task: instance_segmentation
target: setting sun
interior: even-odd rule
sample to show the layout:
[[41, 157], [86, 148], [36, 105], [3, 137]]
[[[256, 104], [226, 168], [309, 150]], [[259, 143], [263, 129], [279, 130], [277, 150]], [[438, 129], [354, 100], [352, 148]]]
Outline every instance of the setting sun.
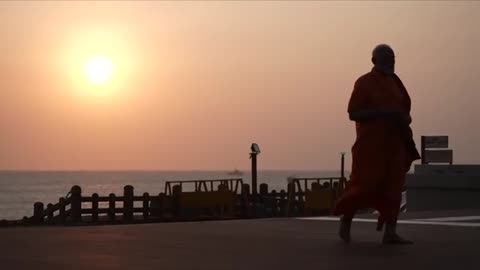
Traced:
[[85, 69], [88, 80], [96, 84], [104, 84], [112, 79], [113, 67], [112, 61], [108, 58], [103, 56], [95, 56], [88, 59], [85, 66]]
[[126, 100], [125, 97], [129, 95], [132, 84], [138, 74], [138, 59], [144, 59], [138, 47], [134, 45], [132, 36], [126, 28], [120, 29], [113, 27], [98, 27], [94, 29], [86, 26], [77, 31], [71, 32], [66, 36], [63, 50], [60, 50], [57, 67], [60, 73], [63, 73], [69, 90], [66, 94], [74, 96], [75, 101], [77, 97], [86, 102], [97, 102]]

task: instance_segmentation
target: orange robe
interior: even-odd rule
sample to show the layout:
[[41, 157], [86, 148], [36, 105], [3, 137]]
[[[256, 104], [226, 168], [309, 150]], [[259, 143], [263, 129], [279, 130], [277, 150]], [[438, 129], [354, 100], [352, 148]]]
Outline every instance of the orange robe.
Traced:
[[[356, 131], [357, 137], [352, 149], [352, 167], [351, 176], [345, 191], [337, 202], [334, 213], [340, 215], [353, 216], [358, 209], [367, 208], [372, 208], [379, 211], [383, 220], [388, 223], [396, 221], [401, 201], [401, 194], [405, 181], [405, 176], [413, 160], [418, 159], [419, 155], [414, 144], [410, 127], [402, 126], [390, 119], [378, 118], [356, 123]], [[378, 110], [401, 111], [409, 114], [411, 106], [410, 98], [403, 84], [396, 75], [387, 76], [373, 69], [372, 71], [360, 77], [356, 82], [348, 107], [349, 113], [358, 111], [380, 109]]]

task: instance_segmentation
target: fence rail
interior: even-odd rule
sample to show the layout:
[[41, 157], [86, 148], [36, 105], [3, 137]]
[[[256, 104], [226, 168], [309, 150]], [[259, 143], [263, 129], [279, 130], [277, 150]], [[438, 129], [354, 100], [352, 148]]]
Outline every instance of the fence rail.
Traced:
[[[172, 181], [167, 181], [165, 185], [165, 194], [170, 195], [174, 192], [173, 186], [178, 186], [182, 190], [184, 185], [190, 184], [194, 184], [194, 191], [199, 192], [203, 191], [206, 192], [215, 190], [215, 188], [220, 189], [224, 188], [225, 189], [238, 193], [243, 184], [243, 179], [216, 179], [214, 180], [194, 180]], [[219, 185], [214, 185], [217, 184]]]
[[[268, 184], [260, 184], [258, 194], [252, 193], [249, 185], [243, 183], [242, 179], [191, 180], [185, 181], [166, 181], [165, 192], [157, 195], [152, 195], [145, 193], [140, 196], [134, 194], [134, 188], [130, 185], [125, 186], [122, 195], [118, 196], [112, 193], [107, 196], [101, 196], [95, 193], [90, 196], [84, 195], [80, 186], [73, 186], [67, 196], [60, 198], [56, 204], [49, 204], [45, 207], [42, 202], [35, 203], [33, 216], [24, 218], [20, 224], [27, 225], [56, 224], [85, 224], [175, 221], [217, 219], [299, 216], [318, 214], [329, 214], [333, 206], [334, 202], [344, 189], [346, 179], [342, 177], [331, 177], [327, 178], [296, 178], [290, 179], [286, 189], [269, 191]], [[189, 185], [193, 185], [193, 191], [184, 191], [183, 187]]]

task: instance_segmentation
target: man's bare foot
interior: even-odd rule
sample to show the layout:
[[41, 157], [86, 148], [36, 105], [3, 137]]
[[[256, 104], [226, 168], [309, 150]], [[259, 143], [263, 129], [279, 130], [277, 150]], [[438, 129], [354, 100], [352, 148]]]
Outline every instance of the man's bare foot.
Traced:
[[386, 234], [384, 235], [382, 243], [388, 245], [409, 245], [413, 244], [413, 241], [408, 240], [401, 237], [397, 234], [396, 233], [394, 234]]
[[343, 217], [340, 219], [340, 223], [339, 234], [340, 238], [346, 243], [350, 243], [351, 239], [351, 235], [350, 232], [352, 220], [351, 218], [347, 218]]

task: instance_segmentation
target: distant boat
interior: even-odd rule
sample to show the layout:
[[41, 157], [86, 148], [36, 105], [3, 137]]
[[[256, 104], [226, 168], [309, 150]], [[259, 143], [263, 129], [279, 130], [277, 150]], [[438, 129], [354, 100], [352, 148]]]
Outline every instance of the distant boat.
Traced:
[[242, 176], [243, 174], [243, 172], [237, 169], [236, 169], [232, 171], [227, 173], [229, 175]]

